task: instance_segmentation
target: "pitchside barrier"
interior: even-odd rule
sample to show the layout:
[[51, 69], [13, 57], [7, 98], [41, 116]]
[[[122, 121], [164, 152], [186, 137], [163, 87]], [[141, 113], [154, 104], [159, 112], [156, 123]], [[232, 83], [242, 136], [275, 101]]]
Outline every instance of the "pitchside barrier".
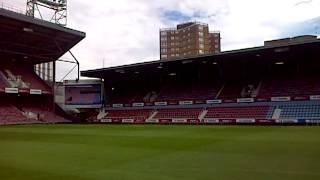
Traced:
[[252, 119], [248, 118], [248, 119], [243, 118], [237, 119], [230, 119], [224, 118], [226, 119], [210, 118], [205, 118], [201, 120], [197, 119], [174, 118], [172, 119], [168, 118], [158, 119], [136, 120], [133, 118], [120, 119], [118, 118], [110, 118], [108, 119], [103, 119], [100, 121], [101, 123], [112, 124], [193, 124], [214, 125], [224, 124], [237, 125], [283, 125], [294, 124], [298, 125], [313, 124], [319, 124], [320, 126], [320, 119], [275, 119], [277, 120], [271, 119]]
[[[204, 100], [194, 100], [174, 101], [160, 101], [152, 103], [136, 102], [129, 104], [131, 103], [121, 104], [116, 104], [108, 105], [106, 106], [115, 108], [132, 107], [143, 107], [162, 106], [179, 105], [184, 106], [189, 105], [202, 104], [206, 104], [208, 105], [213, 104], [234, 103], [244, 103], [265, 102], [280, 102], [301, 101], [320, 101], [320, 95], [313, 95], [309, 96], [287, 96], [275, 97], [265, 98], [261, 97], [255, 98], [246, 98], [228, 99], [220, 100], [222, 99]], [[16, 90], [11, 89], [6, 93], [16, 93]]]
[[0, 89], [0, 92], [7, 94], [23, 94], [38, 95], [47, 94], [51, 94], [52, 92], [39, 89], [28, 89], [12, 88], [7, 88], [3, 89]]

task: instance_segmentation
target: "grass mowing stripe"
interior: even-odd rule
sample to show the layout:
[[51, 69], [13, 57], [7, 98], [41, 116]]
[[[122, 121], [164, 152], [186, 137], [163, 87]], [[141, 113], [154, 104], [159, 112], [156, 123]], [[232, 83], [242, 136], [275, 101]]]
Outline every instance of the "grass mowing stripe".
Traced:
[[300, 179], [309, 180], [320, 179], [319, 167], [320, 157], [320, 132], [318, 127], [265, 127], [231, 126], [135, 126], [73, 125], [37, 125], [33, 126], [8, 126], [0, 127], [0, 179], [62, 179], [101, 179], [142, 180], [146, 179], [163, 180], [179, 179], [188, 180], [197, 179], [201, 180], [212, 179], [226, 180], [231, 179], [246, 180], [257, 179], [262, 180], [273, 179], [290, 180]]

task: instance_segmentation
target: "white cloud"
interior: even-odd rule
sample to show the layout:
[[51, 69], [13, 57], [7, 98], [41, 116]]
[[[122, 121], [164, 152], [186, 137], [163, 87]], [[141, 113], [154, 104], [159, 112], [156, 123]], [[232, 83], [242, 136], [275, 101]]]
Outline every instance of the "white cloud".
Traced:
[[[208, 22], [212, 30], [220, 30], [222, 35], [222, 46], [223, 50], [229, 50], [237, 48], [244, 48], [250, 46], [262, 45], [263, 40], [277, 38], [291, 24], [303, 21], [320, 16], [319, 12], [320, 6], [320, 0], [307, 1], [307, 3], [298, 3], [302, 0], [206, 0], [136, 0], [69, 0], [69, 27], [81, 30], [87, 33], [87, 38], [73, 49], [81, 63], [81, 70], [97, 68], [102, 68], [102, 59], [105, 59], [105, 67], [138, 62], [154, 60], [159, 59], [159, 28], [172, 26], [176, 22], [168, 21], [163, 18], [163, 12], [166, 10], [172, 10], [181, 12], [186, 15], [191, 16], [197, 13], [201, 12], [202, 17], [198, 17], [197, 20]], [[25, 0], [0, 0], [14, 7], [19, 7], [24, 9]], [[65, 65], [60, 65], [58, 75], [61, 76], [70, 67]]]

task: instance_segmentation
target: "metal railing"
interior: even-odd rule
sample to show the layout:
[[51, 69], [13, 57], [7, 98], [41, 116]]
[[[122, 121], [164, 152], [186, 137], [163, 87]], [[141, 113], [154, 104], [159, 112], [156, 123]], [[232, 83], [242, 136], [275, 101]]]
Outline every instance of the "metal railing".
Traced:
[[[10, 6], [2, 2], [0, 2], [0, 9], [2, 9], [10, 11], [23, 15], [28, 16], [26, 13], [26, 10], [22, 10], [14, 7], [12, 6]], [[54, 23], [48, 20], [37, 17], [32, 17], [32, 18], [43, 21], [52, 23]]]

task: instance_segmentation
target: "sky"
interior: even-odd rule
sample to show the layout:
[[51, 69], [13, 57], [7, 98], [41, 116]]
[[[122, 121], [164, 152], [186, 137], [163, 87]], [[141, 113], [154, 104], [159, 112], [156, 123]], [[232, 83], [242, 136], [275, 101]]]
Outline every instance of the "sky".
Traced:
[[[290, 37], [300, 35], [309, 34], [320, 35], [320, 0], [202, 0], [68, 0], [68, 27], [86, 32], [87, 37], [75, 47], [72, 50], [80, 62], [82, 70], [101, 68], [155, 60], [159, 59], [159, 29], [164, 28], [173, 27], [178, 23], [190, 21], [200, 21], [209, 24], [210, 31], [221, 31], [222, 51], [258, 46], [263, 45], [263, 41], [272, 39]], [[25, 9], [26, 0], [0, 0], [0, 4], [22, 10]], [[59, 63], [57, 67], [57, 80], [65, 75], [73, 66], [65, 63]], [[72, 72], [66, 79], [71, 79], [75, 78], [76, 72]], [[71, 59], [67, 54], [63, 59]]]

